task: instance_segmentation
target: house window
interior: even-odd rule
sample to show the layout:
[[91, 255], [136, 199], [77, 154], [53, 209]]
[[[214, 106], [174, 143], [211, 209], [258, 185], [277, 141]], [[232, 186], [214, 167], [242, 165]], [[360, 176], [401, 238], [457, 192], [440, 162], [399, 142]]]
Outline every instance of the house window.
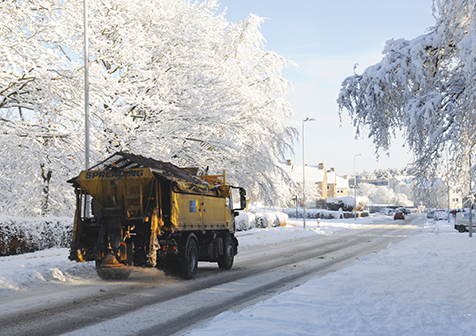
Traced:
[[328, 190], [330, 190], [330, 186], [328, 184], [327, 189]]

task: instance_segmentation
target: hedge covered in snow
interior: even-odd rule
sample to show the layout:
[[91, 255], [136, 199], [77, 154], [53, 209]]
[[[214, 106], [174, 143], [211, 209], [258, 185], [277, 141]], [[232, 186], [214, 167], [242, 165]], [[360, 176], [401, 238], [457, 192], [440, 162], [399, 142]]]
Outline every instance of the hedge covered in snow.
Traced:
[[[338, 211], [322, 209], [306, 209], [306, 219], [315, 219], [319, 218], [324, 219], [333, 219], [350, 218], [354, 218], [354, 212], [346, 211]], [[286, 208], [282, 210], [291, 218], [303, 218], [303, 209], [298, 207], [298, 211], [294, 208]], [[370, 213], [366, 212], [357, 212], [357, 217], [368, 217]]]
[[53, 217], [25, 218], [5, 216], [0, 216], [0, 256], [5, 256], [37, 251], [49, 248], [60, 247], [68, 247], [71, 241], [73, 226], [73, 219], [68, 217]]
[[268, 228], [280, 226], [285, 226], [289, 217], [285, 212], [268, 209], [251, 209], [247, 212], [240, 212], [239, 216], [236, 219], [236, 227], [237, 231], [243, 231], [248, 230], [254, 228]]

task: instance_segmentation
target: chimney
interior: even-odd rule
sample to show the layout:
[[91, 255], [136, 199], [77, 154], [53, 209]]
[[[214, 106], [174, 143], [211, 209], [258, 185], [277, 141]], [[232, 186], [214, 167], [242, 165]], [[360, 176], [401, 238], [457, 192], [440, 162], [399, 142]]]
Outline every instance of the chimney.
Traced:
[[330, 172], [334, 172], [334, 167], [333, 167], [329, 169], [332, 171]]
[[323, 170], [324, 168], [324, 163], [319, 163], [319, 169]]
[[348, 176], [346, 175], [345, 174], [343, 178], [347, 180]]
[[292, 160], [291, 159], [287, 159], [286, 163], [287, 161], [287, 166], [291, 166], [292, 164]]

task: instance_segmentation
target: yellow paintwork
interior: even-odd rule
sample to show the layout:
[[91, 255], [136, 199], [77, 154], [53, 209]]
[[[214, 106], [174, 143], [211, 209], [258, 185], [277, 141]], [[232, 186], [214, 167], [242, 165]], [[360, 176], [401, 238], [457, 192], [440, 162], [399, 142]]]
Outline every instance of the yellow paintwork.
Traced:
[[114, 172], [110, 170], [106, 171], [83, 171], [75, 181], [103, 207], [125, 207], [128, 198], [134, 193], [139, 193], [139, 190], [132, 190], [130, 181], [134, 181], [136, 186], [141, 185], [143, 193], [151, 189], [151, 183], [155, 178], [149, 168], [140, 168]]
[[199, 230], [222, 229], [232, 229], [231, 211], [226, 205], [226, 199], [222, 197], [210, 196], [209, 195], [172, 193], [172, 222], [177, 229], [184, 230]]
[[[225, 185], [216, 185], [219, 191], [213, 191], [204, 186], [199, 186], [175, 180], [176, 190], [170, 190], [171, 204], [171, 222], [174, 227], [168, 228], [174, 231], [179, 230], [189, 230], [232, 229], [231, 211], [225, 204], [231, 188]], [[75, 181], [104, 208], [111, 208], [115, 207], [124, 209], [126, 219], [140, 218], [141, 213], [132, 209], [139, 208], [143, 211], [142, 199], [145, 194], [149, 196], [156, 179], [149, 167], [114, 172], [114, 170], [100, 171], [83, 171]], [[160, 232], [165, 229], [164, 222], [157, 208], [151, 218], [151, 230]], [[225, 176], [223, 175], [210, 176], [213, 180], [224, 182]], [[143, 219], [146, 223], [149, 219], [144, 217]], [[80, 225], [74, 225], [79, 229]]]

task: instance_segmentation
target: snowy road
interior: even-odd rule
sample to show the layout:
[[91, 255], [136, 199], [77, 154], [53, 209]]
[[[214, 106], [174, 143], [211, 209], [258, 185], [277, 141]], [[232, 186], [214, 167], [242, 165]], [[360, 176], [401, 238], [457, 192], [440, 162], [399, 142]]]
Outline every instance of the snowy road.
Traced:
[[200, 263], [196, 281], [183, 281], [154, 270], [143, 270], [133, 273], [129, 280], [121, 282], [104, 282], [94, 278], [68, 285], [59, 285], [27, 295], [9, 295], [0, 304], [0, 335], [57, 335], [69, 332], [69, 335], [158, 335], [181, 334], [191, 329], [200, 327], [211, 318], [224, 311], [238, 310], [281, 292], [288, 290], [316, 275], [322, 275], [335, 270], [363, 255], [375, 252], [385, 248], [391, 243], [420, 232], [419, 219], [413, 223], [409, 220], [402, 222], [389, 221], [388, 225], [355, 225], [350, 229], [327, 235], [320, 235], [246, 249], [238, 254], [232, 271], [223, 272], [214, 264]]

